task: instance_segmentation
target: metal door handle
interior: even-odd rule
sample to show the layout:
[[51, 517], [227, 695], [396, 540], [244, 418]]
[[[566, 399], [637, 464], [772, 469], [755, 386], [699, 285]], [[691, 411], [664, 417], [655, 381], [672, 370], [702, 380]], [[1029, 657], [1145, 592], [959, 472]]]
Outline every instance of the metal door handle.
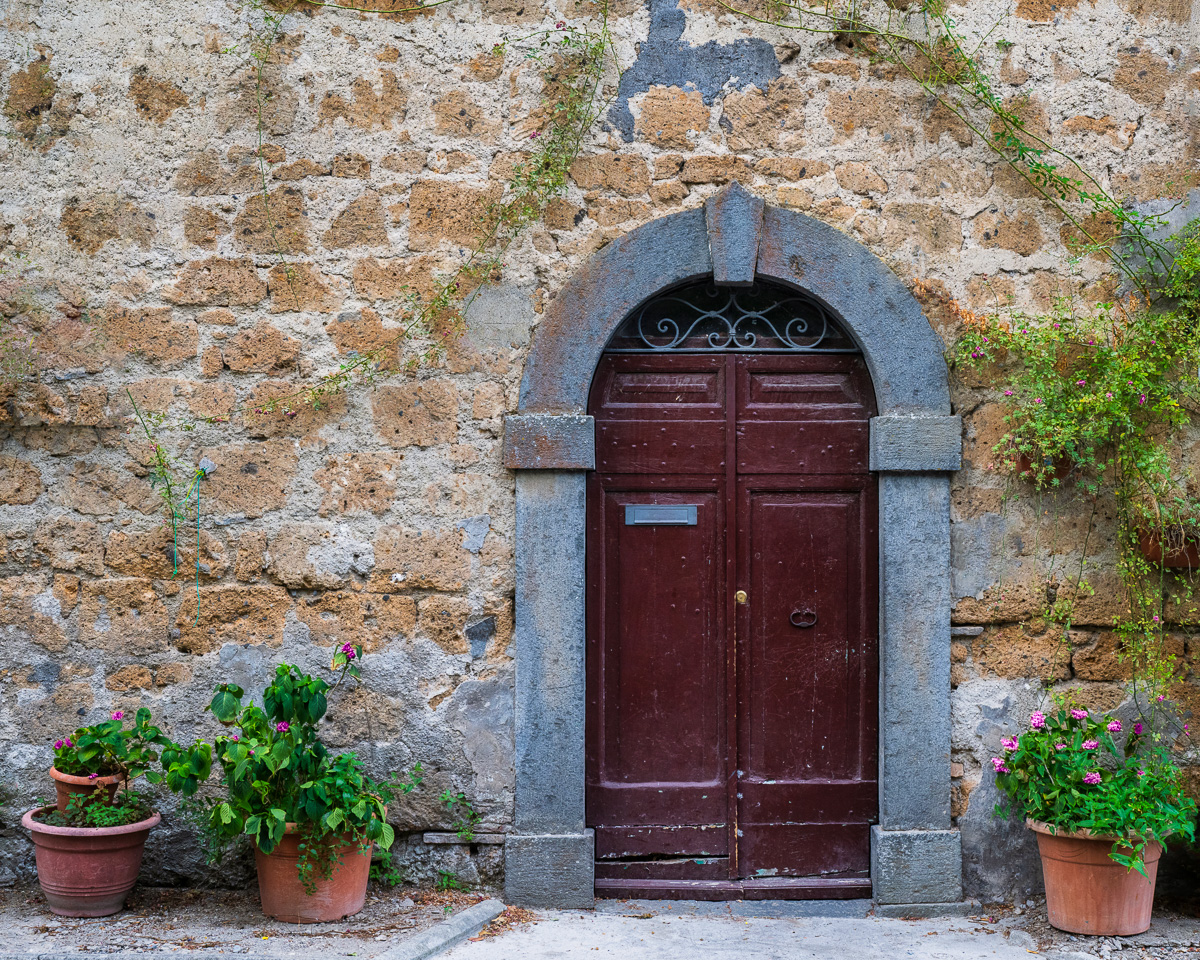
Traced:
[[792, 625], [798, 628], [806, 629], [815, 625], [818, 619], [817, 614], [810, 609], [806, 608], [802, 611], [797, 609], [792, 612], [789, 619]]

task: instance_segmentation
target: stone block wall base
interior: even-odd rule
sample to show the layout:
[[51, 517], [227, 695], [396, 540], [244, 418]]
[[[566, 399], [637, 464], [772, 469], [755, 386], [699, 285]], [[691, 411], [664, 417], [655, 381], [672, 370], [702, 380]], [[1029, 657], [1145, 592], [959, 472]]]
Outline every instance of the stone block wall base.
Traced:
[[594, 833], [590, 829], [580, 834], [556, 835], [510, 835], [505, 842], [505, 902], [511, 905], [528, 907], [590, 909], [594, 907]]
[[871, 871], [874, 896], [879, 905], [900, 904], [914, 905], [951, 904], [962, 901], [962, 861], [960, 835], [957, 830], [916, 830], [888, 831], [874, 825], [871, 834]]
[[884, 904], [878, 903], [873, 906], [873, 915], [877, 917], [910, 919], [914, 918], [959, 917], [976, 915], [981, 909], [981, 903], [977, 899], [952, 903], [930, 903]]

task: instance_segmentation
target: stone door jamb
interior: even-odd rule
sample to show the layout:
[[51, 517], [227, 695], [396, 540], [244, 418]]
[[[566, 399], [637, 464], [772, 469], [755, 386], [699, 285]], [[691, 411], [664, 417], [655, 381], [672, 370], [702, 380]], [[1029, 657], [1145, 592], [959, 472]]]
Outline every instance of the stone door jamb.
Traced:
[[871, 871], [875, 899], [882, 904], [936, 904], [961, 900], [961, 848], [950, 818], [950, 576], [949, 473], [961, 467], [961, 421], [951, 414], [943, 344], [904, 285], [869, 250], [816, 219], [765, 204], [734, 182], [699, 208], [653, 220], [600, 250], [547, 306], [525, 366], [517, 413], [505, 418], [504, 465], [516, 471], [515, 724], [515, 822], [505, 845], [506, 902], [530, 907], [592, 907], [595, 845], [584, 819], [585, 617], [585, 476], [594, 466], [594, 426], [585, 409], [594, 370], [614, 329], [631, 311], [664, 289], [712, 275], [719, 286], [748, 286], [759, 276], [802, 290], [831, 309], [859, 344], [872, 376], [879, 413], [870, 423], [870, 468], [879, 475], [880, 587], [880, 663], [879, 824], [871, 830]]

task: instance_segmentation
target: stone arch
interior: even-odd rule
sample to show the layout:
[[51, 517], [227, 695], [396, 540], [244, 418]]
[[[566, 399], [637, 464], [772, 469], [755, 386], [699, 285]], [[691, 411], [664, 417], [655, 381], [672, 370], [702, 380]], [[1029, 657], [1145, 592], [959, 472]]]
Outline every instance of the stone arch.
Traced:
[[542, 906], [590, 906], [593, 901], [593, 843], [584, 821], [585, 475], [594, 465], [594, 427], [585, 410], [593, 372], [611, 335], [626, 315], [664, 289], [711, 275], [718, 285], [749, 286], [757, 275], [814, 295], [835, 314], [860, 345], [872, 376], [880, 415], [871, 421], [870, 466], [880, 477], [880, 823], [872, 830], [872, 878], [876, 900], [885, 904], [946, 903], [961, 899], [961, 851], [950, 817], [950, 581], [949, 474], [961, 465], [961, 421], [951, 413], [943, 344], [902, 282], [866, 248], [818, 220], [765, 204], [734, 183], [697, 208], [647, 223], [599, 251], [554, 298], [536, 331], [522, 381], [518, 412], [505, 420], [504, 463], [516, 472], [516, 830], [505, 843], [507, 901]]

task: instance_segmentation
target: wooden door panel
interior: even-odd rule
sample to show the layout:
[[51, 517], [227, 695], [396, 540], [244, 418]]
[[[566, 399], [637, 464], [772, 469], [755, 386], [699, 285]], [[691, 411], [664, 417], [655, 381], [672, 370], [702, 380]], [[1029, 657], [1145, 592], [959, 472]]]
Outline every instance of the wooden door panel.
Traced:
[[596, 428], [596, 466], [601, 472], [631, 474], [664, 473], [678, 475], [690, 474], [708, 476], [725, 470], [726, 424], [703, 421], [683, 424], [632, 420], [607, 420], [598, 422]]
[[[877, 497], [867, 461], [873, 392], [863, 359], [854, 355], [609, 354], [600, 362], [588, 407], [596, 422], [597, 466], [588, 486], [588, 614], [587, 823], [596, 830], [597, 895], [711, 899], [869, 896], [869, 826], [877, 817]], [[747, 590], [748, 603], [734, 604], [737, 589]], [[634, 507], [676, 507], [648, 514]]]
[[803, 473], [807, 475], [839, 475], [865, 472], [868, 465], [869, 428], [866, 421], [811, 421], [790, 423], [785, 431], [778, 422], [742, 422], [737, 425], [736, 463], [739, 474], [766, 473]]
[[[589, 557], [593, 577], [604, 589], [592, 591], [589, 639], [590, 674], [598, 680], [589, 695], [588, 822], [599, 828], [656, 827], [642, 839], [652, 841], [647, 853], [723, 854], [728, 810], [726, 797], [724, 553], [722, 538], [725, 520], [723, 481], [708, 479], [706, 489], [687, 491], [687, 478], [674, 477], [670, 493], [618, 487], [620, 477], [593, 475], [591, 493], [593, 550]], [[625, 507], [651, 504], [695, 507], [695, 525], [630, 525]], [[683, 826], [708, 827], [702, 847], [683, 849], [671, 845], [686, 835], [675, 830]]]

